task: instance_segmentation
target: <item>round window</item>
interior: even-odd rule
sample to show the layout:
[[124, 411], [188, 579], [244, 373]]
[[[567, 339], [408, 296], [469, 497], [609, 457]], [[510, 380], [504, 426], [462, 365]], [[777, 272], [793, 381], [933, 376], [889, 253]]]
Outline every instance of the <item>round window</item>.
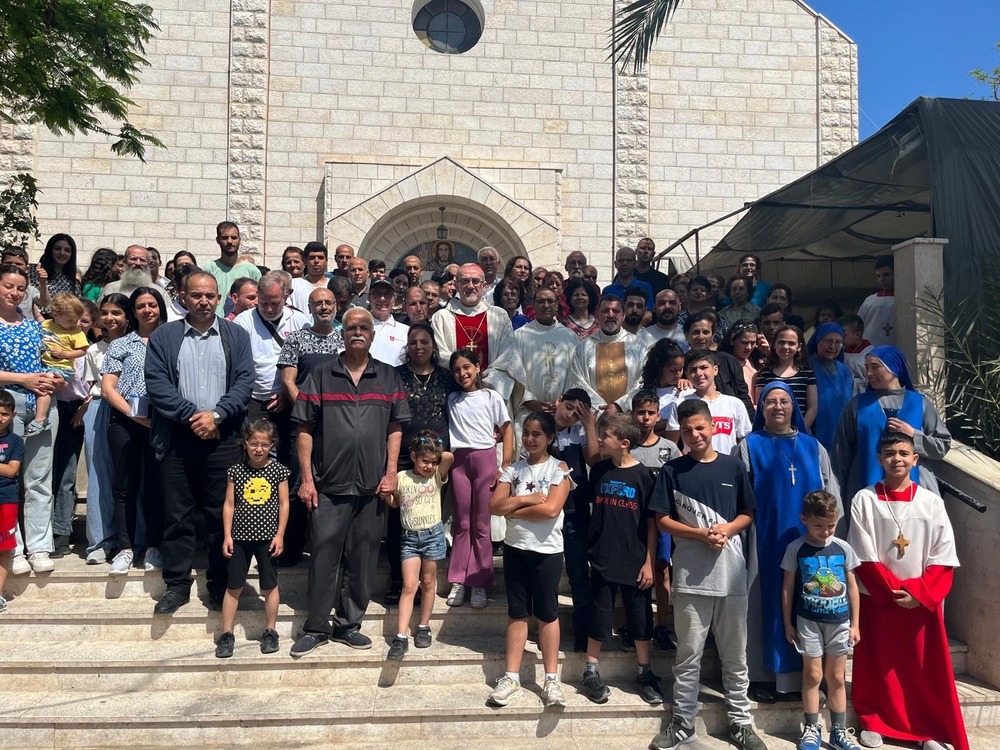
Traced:
[[434, 51], [447, 54], [458, 54], [466, 52], [474, 47], [482, 36], [482, 18], [471, 6], [460, 0], [431, 0], [422, 5], [415, 15], [413, 22], [413, 29], [419, 39]]

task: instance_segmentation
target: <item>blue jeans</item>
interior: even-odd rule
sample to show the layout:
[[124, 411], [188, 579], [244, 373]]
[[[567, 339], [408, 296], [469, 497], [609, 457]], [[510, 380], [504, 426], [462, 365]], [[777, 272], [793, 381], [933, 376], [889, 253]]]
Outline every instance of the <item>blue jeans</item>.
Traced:
[[99, 398], [94, 398], [84, 416], [85, 453], [88, 471], [86, 524], [88, 545], [88, 553], [102, 546], [107, 552], [115, 548], [114, 508], [112, 491], [113, 483], [112, 463], [107, 438], [107, 432], [111, 407], [107, 402]]
[[587, 550], [588, 546], [589, 518], [585, 515], [578, 518], [576, 513], [564, 515], [563, 530], [564, 556], [567, 575], [570, 584], [573, 607], [573, 622], [574, 642], [579, 645], [585, 643], [589, 629], [591, 616], [590, 575]]
[[443, 523], [439, 523], [430, 528], [422, 530], [412, 530], [402, 529], [401, 533], [400, 554], [400, 560], [406, 560], [412, 558], [419, 558], [423, 560], [436, 561], [446, 559], [447, 549]]
[[[54, 550], [52, 522], [53, 516], [52, 471], [55, 436], [58, 430], [59, 416], [58, 409], [52, 408], [49, 413], [50, 429], [25, 439], [22, 479], [24, 490], [24, 532], [17, 526], [15, 555], [42, 552], [50, 553]], [[35, 411], [26, 409], [26, 395], [12, 389], [8, 391], [15, 398], [15, 415], [12, 428], [17, 435], [23, 435], [25, 425], [34, 419]]]

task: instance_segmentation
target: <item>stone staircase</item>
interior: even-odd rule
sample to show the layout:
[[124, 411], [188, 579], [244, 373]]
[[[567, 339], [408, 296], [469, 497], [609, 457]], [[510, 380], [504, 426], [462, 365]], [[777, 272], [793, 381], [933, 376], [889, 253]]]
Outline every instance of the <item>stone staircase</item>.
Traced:
[[[480, 739], [513, 748], [644, 748], [669, 718], [669, 709], [648, 707], [634, 690], [635, 656], [613, 645], [601, 658], [601, 672], [613, 689], [609, 703], [596, 707], [575, 691], [585, 661], [564, 637], [560, 668], [569, 705], [558, 711], [543, 709], [540, 698], [542, 670], [538, 649], [530, 642], [521, 673], [525, 694], [503, 710], [484, 705], [491, 684], [503, 673], [505, 608], [501, 569], [487, 609], [448, 608], [439, 596], [432, 622], [435, 644], [428, 650], [411, 649], [402, 665], [384, 661], [395, 628], [395, 612], [373, 601], [363, 631], [375, 641], [372, 651], [355, 651], [334, 642], [297, 661], [287, 653], [305, 618], [306, 565], [281, 570], [282, 605], [277, 624], [282, 646], [278, 654], [262, 656], [257, 641], [263, 629], [263, 602], [248, 589], [237, 617], [235, 654], [230, 660], [215, 659], [213, 639], [221, 617], [196, 598], [171, 617], [154, 617], [151, 608], [164, 589], [160, 575], [136, 570], [123, 577], [109, 578], [106, 566], [87, 566], [76, 555], [58, 561], [55, 573], [8, 578], [10, 612], [0, 618], [0, 734], [5, 748], [205, 747], [466, 748]], [[963, 676], [959, 681], [967, 724], [977, 737], [973, 748], [1000, 747], [1000, 694]], [[703, 668], [702, 748], [727, 745], [703, 734], [725, 735], [726, 722], [717, 657], [708, 651]], [[793, 748], [801, 713], [797, 703], [757, 706], [755, 720], [771, 748]], [[673, 656], [654, 651], [654, 667], [668, 693]], [[965, 672], [965, 647], [953, 644], [956, 673]], [[560, 615], [568, 631], [570, 606], [564, 594]], [[387, 572], [381, 569], [379, 591], [384, 590]], [[204, 580], [198, 576], [199, 593], [204, 595]], [[447, 591], [442, 572], [439, 591]]]

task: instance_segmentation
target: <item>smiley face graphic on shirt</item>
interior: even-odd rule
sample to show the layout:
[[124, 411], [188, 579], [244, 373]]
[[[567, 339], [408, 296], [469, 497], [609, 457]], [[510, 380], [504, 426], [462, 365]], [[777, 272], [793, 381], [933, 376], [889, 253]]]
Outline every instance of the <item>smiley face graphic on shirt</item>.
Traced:
[[272, 495], [272, 487], [270, 482], [266, 479], [262, 477], [253, 477], [244, 484], [243, 491], [243, 500], [250, 505], [264, 505]]

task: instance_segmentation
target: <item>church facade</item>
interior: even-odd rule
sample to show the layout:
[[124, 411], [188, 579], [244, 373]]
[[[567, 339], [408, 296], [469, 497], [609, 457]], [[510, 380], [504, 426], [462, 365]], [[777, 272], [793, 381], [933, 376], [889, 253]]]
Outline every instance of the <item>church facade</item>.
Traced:
[[[316, 239], [359, 247], [362, 255], [395, 260], [444, 234], [462, 252], [493, 244], [503, 257], [527, 253], [537, 265], [561, 266], [566, 253], [581, 249], [608, 279], [614, 250], [649, 234], [662, 248], [692, 229], [760, 197], [845, 151], [857, 141], [857, 52], [853, 41], [799, 0], [687, 0], [667, 26], [642, 74], [621, 73], [606, 59], [613, 4], [604, 0], [372, 0], [361, 4], [332, 0], [149, 0], [161, 29], [147, 51], [150, 65], [133, 91], [135, 125], [154, 131], [168, 147], [149, 151], [146, 163], [113, 156], [102, 138], [57, 138], [41, 128], [4, 126], [0, 134], [0, 171], [32, 170], [41, 188], [39, 219], [44, 235], [64, 231], [76, 236], [84, 258], [101, 245], [120, 249], [137, 240], [157, 247], [165, 258], [180, 249], [213, 258], [215, 224], [226, 217], [241, 224], [245, 248], [266, 264], [277, 265], [283, 248]], [[732, 225], [733, 219], [702, 234], [702, 253]]]

